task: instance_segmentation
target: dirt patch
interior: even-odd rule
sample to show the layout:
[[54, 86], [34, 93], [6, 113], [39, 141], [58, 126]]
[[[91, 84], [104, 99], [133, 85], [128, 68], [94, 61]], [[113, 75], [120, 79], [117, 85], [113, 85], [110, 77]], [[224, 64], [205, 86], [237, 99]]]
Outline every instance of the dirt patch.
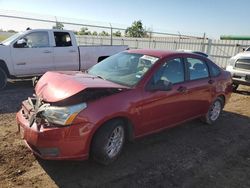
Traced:
[[22, 100], [32, 95], [32, 88], [30, 82], [19, 82], [21, 83], [11, 85], [4, 91], [0, 92], [0, 187], [114, 187], [250, 187], [250, 87], [241, 86], [236, 94], [234, 93], [225, 108], [220, 119], [215, 126], [209, 126], [205, 125], [198, 120], [195, 120], [166, 131], [140, 139], [134, 142], [127, 144], [121, 157], [112, 165], [103, 167], [90, 161], [46, 161], [38, 159], [28, 150], [18, 134], [15, 119], [15, 113], [20, 108], [20, 104]]

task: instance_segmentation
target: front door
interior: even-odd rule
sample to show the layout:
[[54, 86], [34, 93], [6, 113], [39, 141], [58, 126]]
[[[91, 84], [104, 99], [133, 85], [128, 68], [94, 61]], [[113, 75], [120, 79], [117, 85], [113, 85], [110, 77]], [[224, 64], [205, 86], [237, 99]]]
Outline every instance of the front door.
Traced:
[[143, 120], [142, 127], [143, 131], [148, 132], [152, 132], [166, 127], [171, 126], [186, 119], [188, 111], [187, 104], [188, 104], [187, 99], [186, 87], [185, 78], [185, 72], [184, 63], [182, 58], [174, 58], [176, 59], [166, 60], [164, 63], [155, 73], [151, 79], [150, 84], [155, 84], [160, 80], [164, 80], [172, 83], [173, 85], [171, 90], [167, 91], [144, 91], [144, 97], [142, 109]]
[[14, 44], [13, 47], [11, 51], [13, 64], [14, 66], [15, 74], [19, 76], [43, 74], [47, 71], [51, 70], [55, 70], [55, 68], [53, 60], [53, 49], [50, 45], [48, 32], [46, 31], [41, 31], [37, 32], [33, 32], [28, 34], [22, 38], [25, 42], [26, 41], [24, 46], [16, 48]]

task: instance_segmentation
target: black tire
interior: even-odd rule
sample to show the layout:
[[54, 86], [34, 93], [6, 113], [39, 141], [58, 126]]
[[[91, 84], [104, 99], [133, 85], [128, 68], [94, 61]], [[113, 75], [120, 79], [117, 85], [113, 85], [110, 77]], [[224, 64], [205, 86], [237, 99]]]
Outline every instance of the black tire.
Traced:
[[7, 75], [5, 71], [1, 68], [0, 69], [0, 90], [4, 89], [7, 84]]
[[[204, 118], [203, 117], [204, 122], [210, 125], [214, 124], [219, 118], [221, 113], [224, 106], [224, 100], [220, 97], [217, 98], [217, 99], [213, 101], [213, 102], [210, 106], [208, 111]], [[214, 109], [215, 107], [216, 105], [216, 110]], [[213, 114], [213, 110], [214, 112], [214, 117]], [[218, 110], [217, 108], [218, 106]]]
[[[111, 163], [117, 159], [121, 152], [125, 143], [126, 135], [124, 123], [122, 120], [116, 119], [117, 120], [112, 120], [106, 123], [98, 130], [94, 136], [91, 147], [91, 154], [93, 159], [97, 162], [104, 165], [107, 165]], [[116, 142], [121, 144], [120, 145], [112, 144], [116, 139], [113, 138], [113, 142], [111, 141], [112, 136], [116, 133], [113, 133], [118, 130], [121, 131], [122, 137], [122, 139]], [[117, 147], [117, 150], [107, 149], [109, 148], [113, 148]]]
[[236, 92], [238, 87], [239, 87], [239, 84], [234, 84], [233, 82], [232, 87], [233, 92]]

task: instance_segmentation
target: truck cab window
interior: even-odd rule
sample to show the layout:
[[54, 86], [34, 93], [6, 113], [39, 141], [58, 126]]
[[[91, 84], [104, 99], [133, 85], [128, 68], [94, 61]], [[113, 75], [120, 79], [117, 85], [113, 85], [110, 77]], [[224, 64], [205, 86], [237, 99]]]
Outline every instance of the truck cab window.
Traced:
[[21, 39], [22, 41], [23, 39], [24, 48], [38, 48], [49, 47], [49, 39], [48, 32], [35, 32], [28, 34]]
[[65, 47], [72, 46], [71, 38], [69, 33], [65, 32], [54, 32], [54, 37], [56, 45], [56, 47]]

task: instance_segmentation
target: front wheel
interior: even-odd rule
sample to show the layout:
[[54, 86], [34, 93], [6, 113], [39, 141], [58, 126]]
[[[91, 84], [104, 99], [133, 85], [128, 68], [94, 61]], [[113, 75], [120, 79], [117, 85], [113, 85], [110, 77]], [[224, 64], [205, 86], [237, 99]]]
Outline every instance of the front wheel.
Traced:
[[92, 144], [91, 153], [94, 160], [102, 164], [107, 165], [117, 159], [121, 152], [125, 142], [125, 133], [124, 122], [121, 120], [111, 120], [103, 125], [94, 136]]
[[7, 75], [5, 71], [1, 68], [0, 69], [0, 90], [4, 89], [7, 83]]
[[204, 118], [206, 123], [212, 125], [219, 117], [223, 108], [224, 103], [222, 99], [221, 98], [217, 98], [211, 105], [206, 115], [205, 114], [205, 118]]

